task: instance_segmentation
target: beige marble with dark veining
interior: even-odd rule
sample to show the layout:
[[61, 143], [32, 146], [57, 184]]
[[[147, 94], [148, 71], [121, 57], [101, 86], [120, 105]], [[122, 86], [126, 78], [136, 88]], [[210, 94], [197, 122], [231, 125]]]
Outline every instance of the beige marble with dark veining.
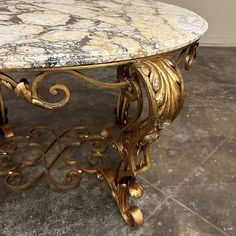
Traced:
[[133, 1], [125, 0], [87, 0], [83, 1], [77, 0], [0, 0], [0, 70], [8, 69], [75, 66], [82, 65], [103, 63], [126, 60], [168, 52], [187, 45], [199, 39], [207, 29], [207, 24], [205, 20], [196, 14], [188, 10], [176, 6], [170, 5], [152, 0], [137, 0]]

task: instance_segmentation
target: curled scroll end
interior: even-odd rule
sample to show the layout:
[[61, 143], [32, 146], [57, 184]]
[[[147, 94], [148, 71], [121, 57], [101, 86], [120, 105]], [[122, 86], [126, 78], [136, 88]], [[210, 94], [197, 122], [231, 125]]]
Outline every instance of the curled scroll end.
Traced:
[[45, 79], [46, 76], [50, 74], [49, 72], [42, 72], [33, 80], [32, 87], [32, 103], [35, 105], [42, 107], [46, 109], [50, 109], [50, 110], [63, 107], [64, 106], [67, 104], [70, 98], [70, 92], [68, 88], [65, 85], [61, 84], [55, 84], [50, 87], [49, 88], [49, 92], [53, 95], [55, 96], [59, 94], [58, 93], [60, 90], [64, 95], [63, 99], [62, 99], [58, 102], [48, 102], [41, 98], [42, 97], [38, 95], [38, 87], [41, 81]]
[[195, 63], [197, 58], [199, 43], [200, 42], [198, 42], [194, 44], [189, 47], [188, 50], [187, 54], [185, 58], [185, 68], [186, 70], [190, 70]]

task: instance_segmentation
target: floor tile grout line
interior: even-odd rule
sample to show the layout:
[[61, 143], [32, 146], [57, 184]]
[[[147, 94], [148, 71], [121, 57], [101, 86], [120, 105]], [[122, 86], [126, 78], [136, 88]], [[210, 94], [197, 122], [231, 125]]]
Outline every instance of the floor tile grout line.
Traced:
[[146, 217], [145, 222], [149, 222], [148, 221], [161, 207], [166, 203], [167, 203], [167, 202], [169, 198], [170, 197], [166, 197], [160, 204], [159, 203], [157, 207], [155, 207], [155, 209]]
[[[213, 151], [207, 155], [207, 156], [191, 173], [187, 175], [181, 183], [175, 188], [175, 193], [177, 189], [178, 190], [181, 185], [182, 187], [182, 185], [196, 170], [203, 164], [218, 150], [227, 140], [230, 136], [227, 136], [224, 140], [219, 143]], [[143, 180], [159, 191], [168, 197], [172, 197], [172, 196], [168, 194], [159, 188], [149, 181], [144, 177], [143, 176], [139, 176], [139, 178]]]
[[143, 180], [148, 184], [160, 192], [166, 196], [166, 198], [172, 197], [171, 196], [156, 186], [144, 177], [143, 176], [139, 176], [139, 178]]
[[139, 176], [140, 179], [143, 180], [156, 190], [162, 193], [165, 197], [163, 201], [152, 211], [146, 219], [147, 222], [157, 211], [159, 209], [164, 205], [162, 204], [165, 204], [169, 198], [169, 195], [164, 192], [151, 183], [142, 176]]
[[194, 211], [190, 208], [185, 205], [176, 199], [172, 197], [169, 198], [184, 208], [189, 211], [196, 216], [205, 222], [209, 224], [214, 228], [222, 233], [226, 236], [230, 236], [228, 234], [218, 227], [203, 217], [196, 212]]
[[228, 140], [230, 136], [228, 136], [215, 147], [213, 151], [208, 154], [206, 158], [202, 161], [201, 162], [198, 166], [191, 171], [185, 178], [184, 176], [184, 180], [176, 186], [175, 191], [175, 192], [178, 191], [178, 190], [189, 178], [190, 177], [197, 171], [195, 170], [198, 170], [206, 161], [210, 159], [213, 154], [217, 151], [218, 151], [219, 148]]
[[[200, 163], [198, 167], [197, 167], [188, 175], [184, 179], [175, 189], [174, 191], [177, 192], [180, 187], [188, 180], [190, 176], [192, 176], [196, 170], [210, 158], [224, 143], [228, 140], [230, 136], [228, 136], [218, 144], [212, 152], [208, 154], [206, 158]], [[158, 187], [151, 183], [145, 178], [141, 176], [139, 177], [156, 189], [162, 193], [166, 196], [167, 196], [166, 200], [163, 201], [165, 201], [169, 198], [177, 201], [173, 196], [168, 194], [162, 190], [158, 188]], [[158, 209], [157, 207], [152, 214], [153, 216]], [[206, 223], [207, 222], [209, 221], [208, 220], [202, 217], [200, 218], [205, 219]], [[197, 215], [199, 215], [196, 212], [194, 213]], [[183, 204], [186, 208], [188, 207]], [[213, 226], [217, 228], [219, 227], [215, 226]], [[212, 223], [209, 222], [211, 225]], [[221, 232], [221, 229], [217, 229], [220, 230]], [[191, 210], [192, 211], [194, 212], [195, 211]]]
[[146, 182], [153, 188], [159, 192], [160, 192], [165, 195], [164, 199], [159, 203], [161, 204], [158, 204], [152, 212], [146, 217], [145, 222], [147, 222], [155, 213], [155, 212], [163, 206], [163, 204], [165, 204], [169, 198], [169, 196], [158, 189], [143, 177], [141, 176], [139, 176], [140, 179], [145, 181]]
[[153, 212], [149, 218], [155, 214], [158, 209], [159, 209], [160, 205], [162, 206], [165, 203], [163, 202], [167, 202], [168, 199], [170, 199], [172, 200], [184, 208], [189, 211], [196, 216], [213, 227], [214, 228], [225, 235], [225, 236], [229, 236], [229, 235], [225, 233], [222, 229], [219, 228], [215, 225], [197, 213], [179, 201], [170, 195], [164, 192], [156, 186], [148, 181], [146, 178], [142, 177], [139, 177], [154, 188], [162, 193], [166, 196], [166, 198]]

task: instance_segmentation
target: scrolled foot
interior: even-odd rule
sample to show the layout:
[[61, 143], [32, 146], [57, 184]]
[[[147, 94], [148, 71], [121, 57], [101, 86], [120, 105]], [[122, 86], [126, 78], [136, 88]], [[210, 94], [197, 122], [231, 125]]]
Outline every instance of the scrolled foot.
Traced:
[[108, 183], [112, 191], [112, 194], [113, 198], [117, 205], [120, 211], [123, 218], [128, 225], [132, 227], [137, 227], [141, 226], [144, 222], [143, 214], [142, 213], [140, 209], [136, 206], [130, 206], [129, 203], [129, 198], [132, 197], [137, 199], [142, 197], [144, 190], [141, 184], [137, 183], [136, 180], [128, 178], [119, 183], [116, 183], [115, 180], [116, 175], [115, 172], [110, 169], [107, 169], [102, 171], [97, 175], [101, 176], [101, 174]]

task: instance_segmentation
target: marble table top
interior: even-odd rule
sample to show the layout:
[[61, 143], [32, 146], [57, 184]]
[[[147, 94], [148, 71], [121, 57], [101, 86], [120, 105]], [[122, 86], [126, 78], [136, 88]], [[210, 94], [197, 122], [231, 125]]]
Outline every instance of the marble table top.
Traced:
[[183, 47], [199, 39], [207, 29], [208, 26], [206, 21], [198, 15], [188, 10], [175, 6], [151, 0], [37, 0], [0, 0], [0, 70], [14, 69], [64, 67], [86, 65], [120, 61], [149, 56], [167, 52]]

